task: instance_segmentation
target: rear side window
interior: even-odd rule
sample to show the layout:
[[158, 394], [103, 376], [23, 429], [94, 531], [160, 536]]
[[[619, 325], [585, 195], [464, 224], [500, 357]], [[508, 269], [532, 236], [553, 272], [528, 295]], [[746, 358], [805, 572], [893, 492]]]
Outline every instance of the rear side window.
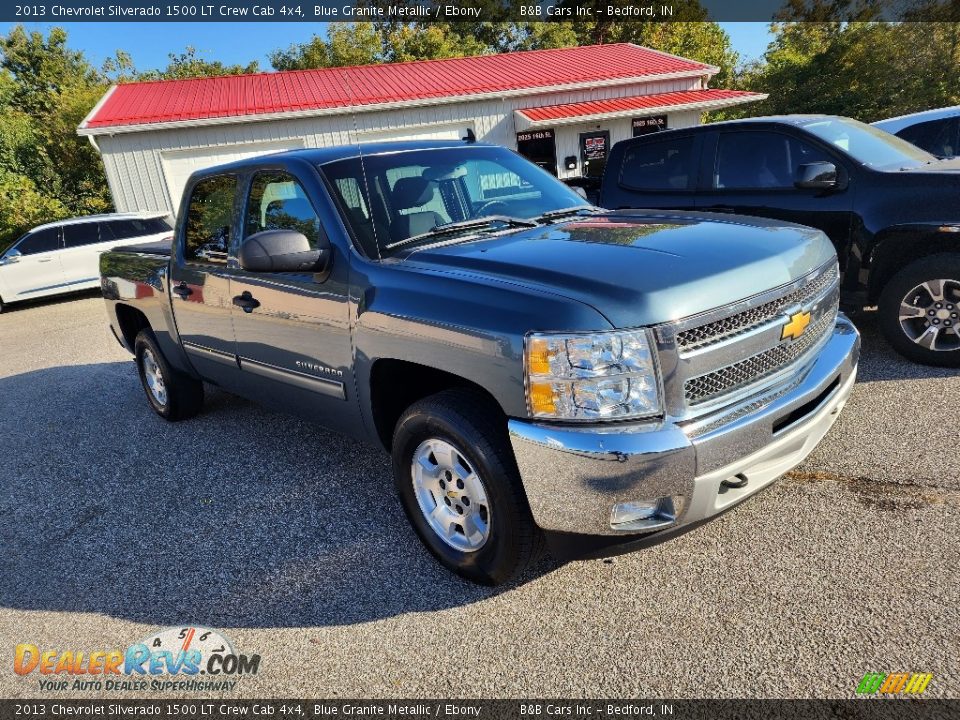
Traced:
[[280, 171], [268, 171], [257, 173], [253, 178], [246, 210], [245, 237], [266, 230], [291, 230], [302, 233], [308, 240], [312, 248], [318, 247], [321, 232], [319, 218], [301, 185], [296, 178], [288, 173]]
[[103, 241], [115, 239], [119, 240], [168, 232], [172, 229], [169, 223], [162, 217], [157, 218], [113, 220], [102, 223], [101, 230]]
[[957, 142], [958, 118], [948, 118], [920, 123], [904, 129], [896, 134], [903, 139], [939, 157], [952, 157], [958, 154]]
[[185, 234], [184, 259], [188, 262], [210, 264], [226, 264], [229, 252], [231, 223], [238, 180], [235, 176], [216, 176], [198, 182], [193, 188], [187, 211]]
[[29, 255], [52, 251], [60, 249], [60, 228], [47, 228], [49, 229], [40, 230], [32, 234], [20, 241], [16, 248], [22, 255]]
[[63, 225], [64, 245], [67, 249], [98, 243], [100, 240], [97, 223], [91, 223], [86, 223]]
[[815, 162], [831, 162], [832, 158], [827, 153], [808, 143], [783, 133], [760, 131], [722, 133], [719, 137], [713, 183], [714, 189], [793, 189], [799, 166]]
[[695, 138], [689, 135], [685, 136], [672, 137], [636, 144], [626, 149], [621, 167], [620, 184], [624, 187], [637, 190], [658, 191], [668, 191], [687, 190], [696, 174], [696, 159], [693, 152]]

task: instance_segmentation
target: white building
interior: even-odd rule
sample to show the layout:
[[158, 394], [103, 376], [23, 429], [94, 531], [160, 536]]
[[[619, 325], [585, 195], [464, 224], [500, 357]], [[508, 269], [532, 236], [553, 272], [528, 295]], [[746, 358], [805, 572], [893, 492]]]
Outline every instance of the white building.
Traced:
[[184, 184], [193, 170], [256, 155], [292, 149], [385, 140], [462, 138], [471, 129], [479, 140], [511, 147], [563, 178], [597, 173], [613, 143], [635, 134], [699, 124], [701, 112], [765, 98], [760, 94], [707, 88], [718, 68], [631, 44], [615, 44], [430, 61], [127, 84], [111, 87], [77, 130], [91, 139], [102, 155], [112, 195], [118, 211], [159, 210], [175, 213]]

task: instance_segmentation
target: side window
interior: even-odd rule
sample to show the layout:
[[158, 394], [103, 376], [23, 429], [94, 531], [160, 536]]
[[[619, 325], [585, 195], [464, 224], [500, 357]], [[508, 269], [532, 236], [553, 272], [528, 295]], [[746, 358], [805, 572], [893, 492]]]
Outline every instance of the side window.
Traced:
[[897, 135], [912, 144], [940, 157], [951, 157], [957, 154], [956, 141], [956, 118], [930, 121], [916, 124], [900, 131]]
[[113, 220], [101, 224], [101, 235], [104, 240], [134, 238], [170, 231], [170, 226], [164, 218], [149, 218], [145, 219], [133, 218], [135, 219]]
[[60, 249], [60, 227], [55, 227], [42, 230], [36, 232], [23, 239], [15, 248], [23, 255], [29, 255], [53, 251]]
[[714, 189], [793, 189], [798, 168], [802, 165], [814, 162], [831, 161], [831, 157], [814, 146], [785, 134], [773, 132], [726, 132], [719, 135], [713, 181]]
[[298, 180], [288, 173], [280, 171], [264, 171], [256, 174], [253, 179], [246, 207], [245, 227], [244, 236], [247, 237], [261, 231], [278, 229], [293, 230], [302, 233], [309, 241], [312, 248], [318, 247], [320, 236], [320, 221], [312, 205]]
[[233, 214], [234, 200], [238, 182], [236, 176], [216, 176], [198, 182], [193, 188], [187, 212], [185, 235], [184, 257], [187, 262], [214, 264], [226, 264], [229, 250], [231, 221]]
[[64, 245], [67, 249], [98, 243], [100, 240], [97, 223], [90, 223], [86, 223], [63, 225]]
[[690, 179], [696, 175], [697, 161], [693, 152], [695, 137], [687, 135], [640, 143], [626, 149], [621, 167], [620, 184], [624, 187], [637, 190], [660, 191], [688, 190]]

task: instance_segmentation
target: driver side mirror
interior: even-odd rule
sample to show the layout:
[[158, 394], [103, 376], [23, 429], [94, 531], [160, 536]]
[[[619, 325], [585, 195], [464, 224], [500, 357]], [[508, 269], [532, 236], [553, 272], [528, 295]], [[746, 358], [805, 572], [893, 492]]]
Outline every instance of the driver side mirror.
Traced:
[[13, 264], [19, 262], [22, 256], [22, 254], [19, 250], [15, 249], [10, 249], [0, 260], [0, 266], [4, 265]]
[[795, 183], [795, 187], [802, 189], [813, 189], [820, 190], [835, 189], [839, 187], [839, 176], [837, 167], [833, 163], [821, 161], [800, 165], [797, 170]]
[[291, 230], [263, 230], [250, 236], [241, 245], [238, 255], [239, 265], [245, 270], [256, 272], [296, 272], [319, 273], [326, 271], [329, 264], [332, 253], [329, 241], [321, 237], [319, 248], [312, 248], [306, 236], [299, 232]]

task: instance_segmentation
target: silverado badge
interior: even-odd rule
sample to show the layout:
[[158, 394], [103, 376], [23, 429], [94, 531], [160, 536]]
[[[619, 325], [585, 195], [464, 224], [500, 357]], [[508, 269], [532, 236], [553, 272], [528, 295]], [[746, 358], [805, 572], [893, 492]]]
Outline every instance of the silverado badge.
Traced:
[[789, 321], [782, 326], [781, 341], [789, 339], [795, 340], [799, 338], [810, 324], [811, 318], [811, 312], [799, 311], [789, 317]]

